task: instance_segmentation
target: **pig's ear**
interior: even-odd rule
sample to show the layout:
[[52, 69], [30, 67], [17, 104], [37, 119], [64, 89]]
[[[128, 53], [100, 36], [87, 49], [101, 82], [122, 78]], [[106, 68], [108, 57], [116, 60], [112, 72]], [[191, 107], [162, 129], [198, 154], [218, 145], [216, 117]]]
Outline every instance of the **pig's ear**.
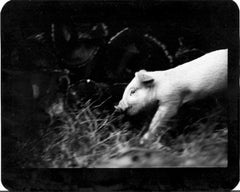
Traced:
[[152, 76], [148, 75], [146, 70], [140, 70], [140, 71], [135, 73], [135, 75], [139, 80], [141, 82], [145, 84], [149, 84], [148, 85], [152, 83], [153, 83], [154, 79]]

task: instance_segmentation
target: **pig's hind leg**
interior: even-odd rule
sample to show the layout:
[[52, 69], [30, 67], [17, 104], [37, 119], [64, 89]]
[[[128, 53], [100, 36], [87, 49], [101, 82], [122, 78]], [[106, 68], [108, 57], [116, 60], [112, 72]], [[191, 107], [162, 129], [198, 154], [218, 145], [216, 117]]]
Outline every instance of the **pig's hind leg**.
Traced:
[[156, 140], [156, 139], [161, 137], [166, 131], [167, 127], [167, 123], [171, 117], [173, 117], [177, 112], [181, 102], [175, 100], [171, 102], [170, 101], [159, 106], [151, 122], [148, 130], [141, 139], [140, 142], [140, 144], [150, 144]]

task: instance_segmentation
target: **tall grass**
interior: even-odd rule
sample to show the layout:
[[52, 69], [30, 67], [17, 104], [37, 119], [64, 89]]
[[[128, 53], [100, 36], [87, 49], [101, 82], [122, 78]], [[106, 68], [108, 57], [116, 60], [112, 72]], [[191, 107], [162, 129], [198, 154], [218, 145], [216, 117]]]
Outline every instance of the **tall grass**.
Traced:
[[58, 119], [58, 125], [51, 126], [46, 134], [45, 141], [47, 144], [42, 155], [42, 160], [50, 167], [92, 167], [103, 159], [113, 157], [126, 145], [128, 145], [127, 136], [129, 133], [127, 129], [127, 123], [121, 125], [121, 129], [116, 127], [120, 125], [121, 117], [117, 117], [110, 113], [100, 111], [88, 101], [82, 105], [81, 109], [77, 111], [64, 111]]
[[[102, 163], [99, 167], [173, 167], [227, 167], [227, 133], [228, 135], [226, 109], [220, 104], [216, 102], [214, 106], [206, 110], [202, 110], [202, 106], [198, 108], [194, 105], [181, 114], [174, 118], [182, 118], [185, 122], [183, 129], [173, 136], [170, 131], [165, 133], [165, 134], [161, 141], [166, 144], [162, 147], [157, 141], [147, 148], [139, 146], [135, 147], [130, 147], [130, 149], [124, 153], [122, 153], [119, 157]], [[202, 111], [199, 117], [192, 112], [194, 111], [199, 113]], [[180, 123], [179, 119], [173, 119], [176, 123]], [[180, 129], [179, 125], [175, 127], [175, 129]], [[193, 116], [197, 116], [195, 119], [192, 119]], [[181, 116], [185, 115], [185, 117]]]
[[[193, 120], [193, 112], [198, 113], [203, 110], [200, 108], [189, 109], [175, 118], [185, 121], [184, 126], [180, 129], [176, 126], [169, 130], [181, 130], [173, 134], [169, 131], [164, 136], [161, 141], [166, 145], [160, 145], [158, 140], [150, 146], [143, 146], [138, 143], [142, 134], [141, 127], [138, 130], [132, 129], [128, 121], [123, 121], [123, 115], [117, 115], [113, 112], [100, 110], [93, 102], [87, 101], [77, 110], [65, 110], [53, 117], [50, 125], [43, 129], [40, 137], [34, 140], [27, 140], [19, 144], [16, 153], [22, 156], [20, 163], [22, 167], [76, 168], [85, 167], [151, 167], [174, 166], [227, 166], [227, 127], [225, 109], [219, 104], [203, 112]], [[183, 124], [178, 119], [175, 124]]]

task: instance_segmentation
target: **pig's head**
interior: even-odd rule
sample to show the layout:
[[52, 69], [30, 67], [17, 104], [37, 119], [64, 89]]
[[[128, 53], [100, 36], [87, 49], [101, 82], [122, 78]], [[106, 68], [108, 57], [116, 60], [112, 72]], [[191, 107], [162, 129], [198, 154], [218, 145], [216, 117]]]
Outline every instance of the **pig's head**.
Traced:
[[148, 74], [148, 72], [144, 70], [140, 70], [140, 71], [135, 73], [135, 77], [132, 80], [128, 85], [125, 90], [122, 98], [118, 105], [119, 106], [115, 106], [116, 110], [123, 112], [125, 112], [129, 115], [134, 115], [138, 113], [154, 102], [155, 102], [156, 98], [154, 84], [155, 86], [154, 78]]

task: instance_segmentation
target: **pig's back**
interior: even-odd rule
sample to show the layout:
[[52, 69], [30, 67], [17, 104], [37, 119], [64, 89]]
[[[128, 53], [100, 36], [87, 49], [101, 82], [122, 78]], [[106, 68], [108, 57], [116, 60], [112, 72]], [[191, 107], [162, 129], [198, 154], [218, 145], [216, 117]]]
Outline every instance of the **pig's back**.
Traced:
[[227, 49], [223, 50], [220, 50], [209, 53], [199, 58], [170, 70], [175, 83], [176, 84], [180, 84], [192, 94], [190, 100], [195, 97], [199, 98], [211, 94], [215, 93], [222, 90], [226, 88], [227, 84], [227, 71], [228, 57], [228, 53]]

